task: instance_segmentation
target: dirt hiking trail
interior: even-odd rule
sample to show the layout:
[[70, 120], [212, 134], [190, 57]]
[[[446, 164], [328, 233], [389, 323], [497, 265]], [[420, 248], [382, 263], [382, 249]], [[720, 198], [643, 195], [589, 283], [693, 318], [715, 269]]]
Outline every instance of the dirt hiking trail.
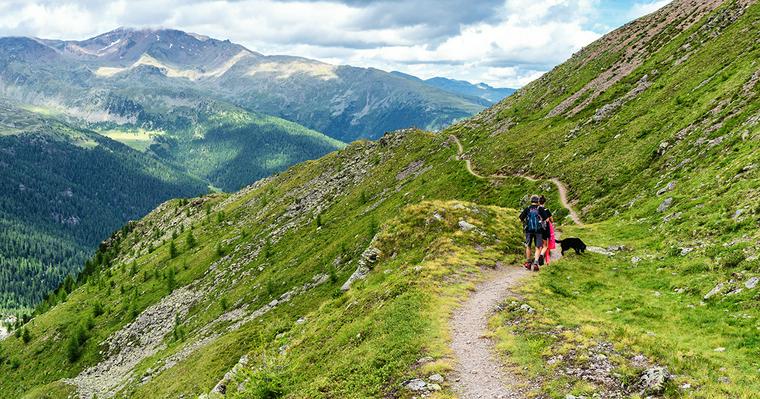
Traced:
[[505, 368], [496, 356], [491, 339], [486, 336], [488, 320], [498, 304], [510, 294], [509, 288], [516, 286], [520, 279], [531, 273], [521, 267], [503, 267], [487, 273], [483, 282], [477, 286], [475, 291], [460, 308], [456, 310], [451, 320], [452, 334], [452, 348], [457, 360], [455, 371], [454, 389], [460, 399], [516, 399], [524, 397], [516, 387], [519, 380]]
[[[568, 201], [567, 194], [567, 187], [559, 179], [554, 178], [549, 179], [557, 188], [559, 193], [561, 205], [569, 212], [569, 215], [575, 224], [582, 227], [584, 224], [577, 213]], [[457, 159], [464, 160], [467, 171], [476, 178], [483, 179], [489, 179], [494, 180], [503, 179], [509, 177], [504, 175], [495, 175], [485, 176], [480, 174], [473, 169], [471, 160], [463, 158], [464, 150], [463, 146], [459, 139], [454, 135], [449, 135], [450, 139], [454, 142], [457, 148]], [[531, 176], [518, 174], [516, 176], [535, 182], [541, 180]]]
[[[450, 322], [452, 333], [451, 347], [457, 361], [455, 371], [454, 390], [460, 399], [521, 399], [526, 397], [518, 387], [520, 381], [515, 375], [505, 368], [496, 355], [492, 340], [487, 337], [488, 327], [488, 320], [500, 303], [511, 293], [511, 289], [532, 272], [521, 267], [514, 266], [501, 268], [486, 272], [483, 282], [478, 285], [470, 296], [454, 313]], [[457, 160], [464, 160], [467, 171], [476, 178], [493, 180], [506, 178], [509, 176], [499, 175], [483, 176], [473, 169], [471, 160], [463, 158], [464, 148], [456, 136], [450, 134], [450, 138], [457, 146]], [[564, 184], [557, 179], [551, 179], [552, 183], [557, 187], [562, 205], [567, 209], [572, 220], [579, 226], [583, 226], [581, 219], [567, 200], [567, 190]], [[559, 250], [551, 252], [554, 261], [560, 258]], [[532, 176], [516, 175], [531, 181], [540, 181]]]

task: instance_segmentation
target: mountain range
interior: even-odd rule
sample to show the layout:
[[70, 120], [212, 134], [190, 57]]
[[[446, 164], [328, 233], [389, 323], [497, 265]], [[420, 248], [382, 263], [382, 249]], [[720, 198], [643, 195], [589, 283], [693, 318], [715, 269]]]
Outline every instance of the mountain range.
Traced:
[[[521, 279], [473, 327], [468, 349], [487, 337], [524, 397], [656, 397], [753, 398], [759, 390], [757, 330], [760, 265], [758, 261], [758, 150], [760, 99], [760, 4], [754, 1], [677, 1], [610, 33], [505, 100], [438, 133], [413, 128], [387, 134], [375, 141], [360, 141], [234, 192], [167, 201], [140, 220], [125, 226], [104, 242], [78, 278], [65, 281], [34, 310], [12, 326], [14, 333], [0, 343], [0, 392], [8, 398], [127, 397], [280, 398], [457, 397], [463, 381], [460, 353], [452, 348], [453, 313], [485, 281], [524, 262], [519, 212], [530, 193], [546, 195], [562, 237], [579, 237], [589, 244], [586, 254], [570, 254]], [[493, 369], [466, 371], [478, 381], [490, 381]], [[578, 214], [577, 224], [566, 207]]]
[[[335, 66], [299, 57], [262, 55], [237, 44], [177, 30], [121, 28], [87, 40], [69, 41], [19, 37], [0, 38], [0, 95], [5, 151], [0, 155], [6, 170], [1, 179], [10, 196], [2, 204], [3, 222], [12, 226], [4, 230], [0, 244], [4, 249], [0, 309], [30, 308], [69, 274], [75, 275], [100, 241], [129, 220], [138, 219], [161, 202], [172, 197], [191, 197], [213, 190], [234, 191], [305, 160], [314, 159], [345, 146], [346, 141], [377, 137], [389, 130], [414, 125], [437, 129], [484, 109], [480, 101], [375, 69]], [[36, 201], [30, 201], [29, 192], [35, 192]], [[98, 164], [97, 174], [88, 168]], [[47, 158], [33, 155], [48, 152]]]

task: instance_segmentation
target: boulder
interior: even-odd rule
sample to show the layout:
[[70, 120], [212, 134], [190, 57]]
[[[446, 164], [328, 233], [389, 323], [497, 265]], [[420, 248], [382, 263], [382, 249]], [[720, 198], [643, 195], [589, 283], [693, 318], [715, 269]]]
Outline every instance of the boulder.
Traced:
[[744, 284], [747, 289], [753, 289], [757, 287], [758, 283], [760, 283], [760, 277], [752, 277], [746, 281], [745, 284]]
[[471, 224], [463, 220], [460, 220], [458, 223], [460, 229], [465, 232], [468, 232], [476, 228], [477, 227], [472, 224]]
[[403, 384], [404, 388], [410, 391], [415, 392], [420, 392], [428, 390], [427, 383], [424, 381], [420, 379], [413, 379], [408, 381]]
[[725, 285], [726, 284], [722, 282], [718, 284], [715, 287], [705, 295], [704, 298], [706, 300], [716, 295], [722, 291]]
[[666, 211], [666, 210], [670, 208], [673, 202], [673, 198], [671, 197], [669, 197], [663, 201], [659, 206], [657, 210], [657, 211], [661, 213]]

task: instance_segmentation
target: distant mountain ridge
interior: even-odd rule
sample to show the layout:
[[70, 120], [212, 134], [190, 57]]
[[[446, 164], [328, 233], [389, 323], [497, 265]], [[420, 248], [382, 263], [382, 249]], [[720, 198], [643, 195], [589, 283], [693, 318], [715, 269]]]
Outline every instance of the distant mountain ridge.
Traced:
[[[152, 108], [152, 104], [133, 97], [135, 89], [148, 92], [168, 88], [195, 91], [194, 96], [229, 103], [246, 110], [280, 117], [300, 124], [346, 142], [361, 138], [378, 138], [385, 132], [412, 125], [436, 130], [485, 109], [483, 102], [470, 96], [440, 89], [435, 86], [407, 79], [376, 69], [334, 65], [299, 57], [277, 55], [266, 56], [234, 43], [172, 29], [140, 29], [121, 28], [89, 39], [77, 41], [28, 38], [0, 38], [0, 54], [6, 54], [1, 91], [19, 101], [38, 104], [55, 103], [65, 110], [74, 106], [99, 114], [104, 121], [124, 124], [125, 120], [142, 127], [157, 121], [139, 114], [139, 110], [115, 115], [111, 109], [87, 101], [95, 93], [106, 92], [144, 108]], [[162, 101], [167, 105], [177, 101]], [[143, 77], [151, 83], [142, 83]]]
[[459, 95], [467, 98], [471, 98], [475, 101], [483, 104], [487, 106], [493, 105], [517, 91], [517, 89], [509, 88], [497, 88], [481, 82], [474, 84], [467, 81], [451, 79], [443, 77], [435, 77], [424, 80], [412, 75], [397, 71], [393, 71], [392, 74], [412, 80], [423, 82], [428, 85], [450, 93]]

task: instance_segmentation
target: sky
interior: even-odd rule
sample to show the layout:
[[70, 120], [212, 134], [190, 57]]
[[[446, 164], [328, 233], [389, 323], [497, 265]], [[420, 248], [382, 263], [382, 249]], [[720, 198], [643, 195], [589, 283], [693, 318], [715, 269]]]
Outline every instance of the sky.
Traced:
[[499, 87], [521, 87], [571, 56], [575, 52], [611, 30], [668, 4], [667, 0], [293, 0], [0, 0], [0, 36], [30, 36], [51, 39], [81, 40], [121, 27], [148, 28], [172, 28], [232, 41], [264, 54], [288, 54], [317, 59], [325, 62], [400, 71], [424, 78], [439, 76], [489, 84]]

